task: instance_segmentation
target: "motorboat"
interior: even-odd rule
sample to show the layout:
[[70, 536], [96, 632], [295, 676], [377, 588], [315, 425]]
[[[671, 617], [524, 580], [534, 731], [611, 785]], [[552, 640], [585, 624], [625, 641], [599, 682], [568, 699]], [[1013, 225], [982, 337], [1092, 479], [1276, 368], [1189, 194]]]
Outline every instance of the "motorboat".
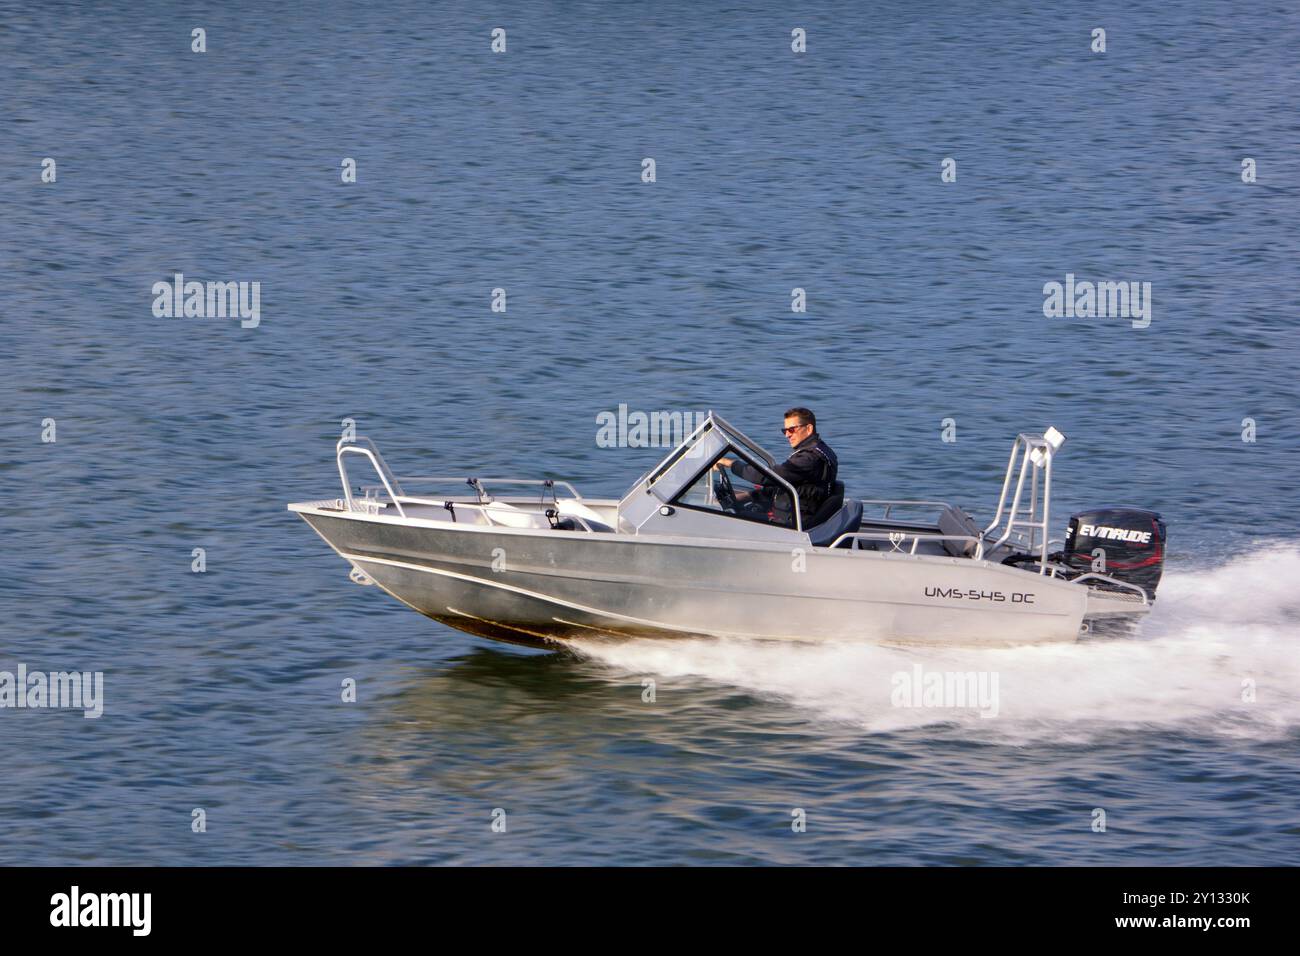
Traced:
[[[1163, 564], [1167, 528], [1157, 512], [1129, 507], [1098, 508], [1071, 516], [1063, 538], [1049, 537], [1052, 469], [1066, 438], [1057, 428], [1015, 437], [996, 509], [985, 526], [960, 507], [942, 501], [861, 499], [849, 496], [841, 481], [814, 514], [787, 507], [787, 524], [776, 524], [763, 496], [798, 495], [779, 473], [773, 455], [712, 411], [688, 436], [620, 498], [585, 498], [570, 482], [548, 478], [397, 477], [372, 441], [362, 436], [339, 441], [335, 456], [343, 497], [288, 504], [350, 565], [353, 582], [377, 587], [430, 618], [471, 634], [514, 643], [545, 645], [574, 639], [697, 636], [812, 642], [847, 641], [979, 645], [1074, 641], [1106, 621], [1136, 622], [1151, 610]], [[737, 488], [724, 459], [741, 460], [764, 475], [762, 484]], [[354, 487], [348, 466], [365, 462], [379, 482]]]

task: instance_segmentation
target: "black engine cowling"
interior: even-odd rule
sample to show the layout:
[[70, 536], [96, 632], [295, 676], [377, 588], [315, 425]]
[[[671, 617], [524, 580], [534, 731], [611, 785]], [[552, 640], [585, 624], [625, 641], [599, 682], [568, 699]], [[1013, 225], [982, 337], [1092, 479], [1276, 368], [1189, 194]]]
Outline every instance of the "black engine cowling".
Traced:
[[1095, 571], [1144, 589], [1152, 601], [1162, 575], [1166, 538], [1166, 526], [1158, 513], [1141, 509], [1112, 507], [1095, 509], [1071, 515], [1063, 557], [1064, 563], [1083, 572]]

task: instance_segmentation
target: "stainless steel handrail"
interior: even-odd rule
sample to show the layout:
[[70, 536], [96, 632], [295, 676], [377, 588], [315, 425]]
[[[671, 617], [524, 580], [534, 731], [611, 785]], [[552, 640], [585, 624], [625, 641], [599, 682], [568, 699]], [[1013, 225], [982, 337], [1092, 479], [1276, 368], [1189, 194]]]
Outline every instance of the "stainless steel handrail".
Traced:
[[[792, 484], [766, 465], [759, 463], [756, 467], [770, 477], [781, 483], [789, 493], [795, 522], [794, 530], [801, 533], [803, 530], [798, 496]], [[713, 481], [710, 480], [710, 487]], [[715, 470], [711, 467], [710, 471]]]
[[[445, 507], [449, 501], [458, 509], [477, 509], [487, 520], [489, 525], [503, 525], [502, 521], [493, 521], [492, 510], [505, 511], [500, 506], [506, 503], [494, 500], [484, 501], [461, 501], [457, 500], [428, 498], [410, 495], [403, 495], [400, 500], [408, 505], [414, 504], [435, 507]], [[575, 514], [563, 515], [580, 522], [584, 530], [593, 533], [598, 533], [583, 516]], [[521, 514], [527, 514], [527, 512], [519, 512], [512, 509], [510, 513]], [[377, 489], [382, 486], [363, 486]]]
[[359, 439], [357, 444], [340, 441], [336, 447], [336, 461], [344, 491], [344, 496], [348, 511], [355, 511], [351, 487], [344, 459], [345, 455], [351, 454], [364, 457], [370, 461], [400, 516], [406, 517], [399, 499], [403, 496], [400, 491], [400, 483], [395, 479], [390, 483], [391, 472], [371, 442], [368, 447], [361, 446], [360, 442], [369, 440]]
[[532, 479], [499, 477], [475, 478], [468, 476], [404, 476], [397, 480], [407, 484], [455, 483], [466, 485], [472, 480], [477, 482], [486, 490], [487, 484], [547, 485], [566, 489], [578, 503], [585, 501], [574, 485], [567, 481], [551, 479]]
[[1069, 583], [1076, 584], [1091, 579], [1098, 580], [1128, 590], [1137, 592], [1141, 598], [1144, 606], [1149, 606], [1151, 603], [1145, 590], [1139, 586], [1131, 584], [1101, 573], [1092, 572], [1070, 579]]
[[866, 499], [861, 498], [855, 499], [866, 505], [885, 505], [882, 517], [889, 518], [893, 506], [911, 507], [916, 506], [936, 506], [942, 509], [953, 508], [949, 502], [941, 501], [897, 499]]
[[380, 474], [381, 478], [386, 477], [400, 496], [404, 492], [399, 480], [387, 464], [374, 441], [365, 436], [358, 436], [352, 440], [340, 439], [336, 444], [336, 456], [343, 447], [361, 447], [369, 450], [380, 467], [376, 469]]
[[[526, 485], [565, 489], [576, 503], [586, 506], [585, 500], [572, 483], [562, 480], [496, 477], [486, 479], [452, 476], [423, 476], [397, 477], [387, 464], [374, 441], [366, 436], [356, 436], [353, 440], [341, 439], [336, 443], [336, 462], [344, 492], [343, 502], [348, 511], [357, 511], [347, 467], [344, 461], [345, 456], [354, 455], [368, 459], [380, 480], [381, 485], [360, 485], [361, 492], [368, 498], [382, 488], [401, 517], [407, 517], [402, 503], [412, 504], [445, 505], [447, 501], [441, 501], [405, 494], [404, 483], [413, 485], [441, 483], [467, 484], [473, 488], [478, 502], [456, 502], [462, 507], [481, 507], [488, 522], [492, 524], [492, 517], [485, 506], [494, 502], [484, 486], [486, 482], [501, 485]], [[588, 531], [592, 530], [590, 524], [579, 515], [572, 515]]]
[[[1034, 550], [1038, 530], [1042, 531], [1041, 557], [1039, 574], [1046, 574], [1048, 562], [1051, 485], [1054, 448], [1045, 436], [1019, 433], [1013, 443], [996, 512], [992, 522], [981, 532], [977, 558], [1000, 547], [1016, 533], [1024, 540], [1024, 528], [1029, 531], [1025, 549], [1030, 552]], [[1030, 498], [1027, 516], [1019, 517], [1027, 478], [1030, 486]], [[1018, 458], [1020, 466], [1014, 494], [1008, 511], [1007, 501]], [[1003, 513], [1007, 514], [1006, 525], [1000, 536], [990, 545], [987, 540], [1001, 524]], [[1038, 520], [1040, 474], [1042, 479], [1042, 517]], [[1034, 460], [1034, 452], [1039, 452], [1039, 461]]]
[[977, 536], [965, 535], [952, 535], [921, 533], [895, 532], [847, 532], [836, 538], [830, 547], [837, 547], [843, 540], [886, 540], [896, 545], [894, 551], [902, 553], [897, 544], [912, 538], [913, 542], [909, 554], [916, 554], [916, 550], [922, 540], [933, 541], [963, 541], [978, 545], [980, 540]]
[[[360, 485], [360, 489], [367, 499], [382, 488], [402, 518], [408, 517], [402, 503], [435, 506], [445, 506], [451, 499], [437, 499], [405, 494], [404, 484], [414, 485], [443, 483], [469, 485], [478, 500], [471, 502], [454, 502], [460, 508], [478, 508], [490, 526], [501, 522], [493, 520], [492, 508], [498, 504], [486, 490], [485, 484], [542, 486], [551, 489], [553, 497], [555, 488], [567, 490], [575, 503], [587, 507], [585, 500], [572, 483], [562, 480], [496, 477], [487, 479], [453, 476], [419, 476], [397, 477], [387, 464], [374, 441], [365, 436], [358, 436], [352, 440], [340, 439], [336, 445], [336, 461], [344, 493], [343, 504], [349, 512], [357, 510], [348, 471], [344, 459], [346, 455], [355, 455], [368, 459], [380, 480], [381, 485]], [[588, 532], [595, 532], [589, 521], [579, 514], [565, 516], [575, 519]]]

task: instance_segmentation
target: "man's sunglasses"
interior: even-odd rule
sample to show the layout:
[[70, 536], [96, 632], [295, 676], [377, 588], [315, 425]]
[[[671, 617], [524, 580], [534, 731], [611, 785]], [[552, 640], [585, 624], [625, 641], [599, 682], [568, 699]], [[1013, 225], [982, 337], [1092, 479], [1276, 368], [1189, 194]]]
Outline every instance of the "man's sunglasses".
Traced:
[[783, 435], [788, 435], [806, 426], [803, 424], [794, 426], [787, 427], [783, 427], [782, 430]]

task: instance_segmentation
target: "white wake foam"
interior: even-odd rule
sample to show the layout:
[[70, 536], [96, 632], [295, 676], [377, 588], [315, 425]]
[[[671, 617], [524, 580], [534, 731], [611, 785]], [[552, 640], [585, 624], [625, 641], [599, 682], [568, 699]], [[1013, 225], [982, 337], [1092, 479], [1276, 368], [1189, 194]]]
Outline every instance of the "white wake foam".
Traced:
[[[850, 723], [872, 733], [927, 727], [1015, 743], [1042, 740], [1085, 743], [1114, 731], [1171, 731], [1249, 738], [1276, 738], [1300, 725], [1300, 549], [1263, 544], [1249, 554], [1209, 570], [1166, 570], [1155, 609], [1133, 637], [1066, 644], [995, 649], [892, 647], [865, 644], [804, 645], [730, 640], [640, 640], [623, 643], [578, 642], [578, 652], [615, 670], [656, 679], [659, 698], [671, 695], [673, 680], [701, 679], [785, 702], [819, 719]], [[996, 717], [983, 717], [977, 708], [898, 706], [898, 674], [916, 675], [916, 664], [924, 672], [980, 672], [997, 677]], [[1254, 701], [1244, 700], [1253, 685]]]

